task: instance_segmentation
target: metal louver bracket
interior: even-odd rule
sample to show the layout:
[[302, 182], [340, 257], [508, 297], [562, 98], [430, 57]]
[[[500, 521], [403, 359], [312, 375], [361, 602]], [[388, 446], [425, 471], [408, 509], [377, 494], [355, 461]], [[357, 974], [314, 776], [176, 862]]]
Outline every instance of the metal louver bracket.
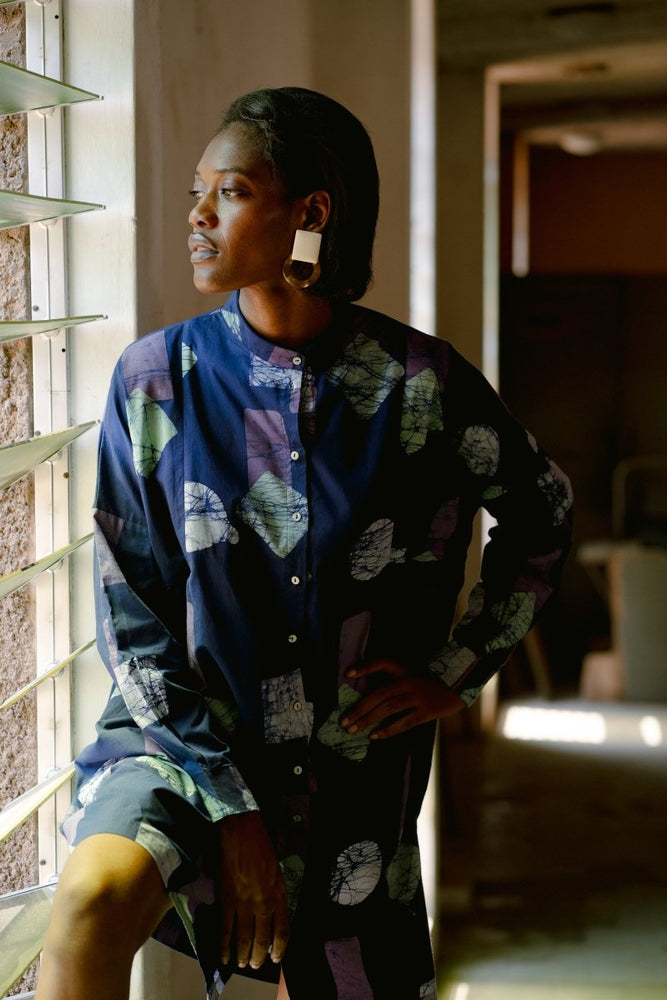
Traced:
[[0, 229], [10, 228], [21, 225], [47, 221], [84, 212], [103, 209], [105, 205], [36, 196], [8, 190], [0, 190]]
[[27, 819], [63, 785], [68, 781], [76, 769], [73, 761], [65, 766], [51, 773], [45, 780], [34, 786], [11, 802], [0, 811], [0, 843]]
[[11, 341], [37, 335], [99, 320], [106, 317], [102, 314], [57, 318], [45, 320], [0, 321], [0, 343]]
[[34, 437], [25, 441], [12, 443], [0, 447], [0, 491], [10, 485], [56, 454], [74, 440], [99, 423], [96, 420]]
[[[55, 889], [55, 883], [30, 888], [0, 896], [0, 991], [3, 995], [23, 974], [30, 966], [40, 952], [50, 917]], [[35, 994], [29, 993], [20, 996], [29, 997]]]
[[0, 115], [5, 115], [68, 105], [80, 102], [100, 99], [98, 95], [50, 78], [29, 71], [0, 60]]
[[4, 576], [0, 578], [0, 599], [20, 589], [41, 573], [53, 567], [62, 560], [93, 537], [92, 532], [76, 541], [65, 546], [27, 566]]
[[49, 667], [28, 683], [7, 697], [4, 701], [0, 702], [0, 712], [14, 704], [27, 694], [34, 690], [47, 680], [56, 676], [67, 666], [75, 660], [81, 655], [95, 645], [95, 640], [93, 639], [82, 645], [75, 650], [62, 660]]

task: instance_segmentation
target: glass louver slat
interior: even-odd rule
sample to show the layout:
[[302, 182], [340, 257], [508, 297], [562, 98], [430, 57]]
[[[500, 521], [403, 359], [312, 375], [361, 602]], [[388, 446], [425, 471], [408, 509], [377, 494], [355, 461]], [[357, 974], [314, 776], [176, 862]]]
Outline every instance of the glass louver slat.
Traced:
[[4, 229], [49, 220], [89, 211], [103, 209], [104, 205], [37, 196], [13, 191], [0, 190], [0, 229]]
[[25, 441], [0, 446], [0, 490], [4, 489], [56, 454], [78, 437], [97, 424], [97, 420], [31, 438]]
[[79, 325], [99, 320], [105, 318], [103, 314], [56, 318], [45, 320], [0, 321], [0, 343], [7, 342]]
[[76, 541], [65, 546], [27, 566], [15, 571], [0, 578], [0, 599], [20, 589], [41, 573], [55, 566], [62, 560], [93, 537], [91, 532]]
[[95, 645], [95, 641], [93, 638], [75, 650], [63, 659], [44, 671], [31, 681], [13, 693], [0, 703], [0, 712], [14, 704], [27, 694], [34, 690], [47, 680], [56, 676], [67, 666], [75, 660], [81, 655]]
[[81, 89], [51, 78], [40, 75], [0, 60], [0, 115], [5, 115], [68, 105], [84, 101], [99, 100], [99, 95]]
[[26, 820], [64, 784], [70, 779], [75, 769], [75, 763], [71, 762], [52, 773], [47, 778], [12, 801], [0, 811], [0, 842], [3, 840]]
[[[16, 982], [30, 966], [40, 952], [51, 913], [56, 884], [48, 884], [18, 891], [0, 897], [0, 991], [2, 995]], [[32, 997], [35, 993], [23, 993], [22, 997]], [[20, 1000], [17, 995], [12, 1000]]]

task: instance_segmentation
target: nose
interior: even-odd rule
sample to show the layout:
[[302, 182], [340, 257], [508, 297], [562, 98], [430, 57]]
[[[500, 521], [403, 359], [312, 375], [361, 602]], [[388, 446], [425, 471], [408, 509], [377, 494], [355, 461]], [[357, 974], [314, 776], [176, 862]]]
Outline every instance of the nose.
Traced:
[[203, 195], [195, 204], [189, 214], [188, 221], [192, 228], [213, 228], [217, 223], [217, 214], [214, 210], [209, 196]]

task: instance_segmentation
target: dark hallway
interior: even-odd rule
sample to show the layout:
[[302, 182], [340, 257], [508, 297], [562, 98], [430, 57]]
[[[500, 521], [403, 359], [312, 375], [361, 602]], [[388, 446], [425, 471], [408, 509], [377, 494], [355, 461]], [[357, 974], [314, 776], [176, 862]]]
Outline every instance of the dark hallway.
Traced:
[[594, 703], [573, 699], [565, 701], [517, 701], [504, 704], [495, 731], [484, 737], [461, 734], [446, 739], [443, 774], [453, 789], [453, 812], [443, 834], [440, 927], [440, 1000], [650, 1000], [667, 995], [667, 707], [634, 703]]

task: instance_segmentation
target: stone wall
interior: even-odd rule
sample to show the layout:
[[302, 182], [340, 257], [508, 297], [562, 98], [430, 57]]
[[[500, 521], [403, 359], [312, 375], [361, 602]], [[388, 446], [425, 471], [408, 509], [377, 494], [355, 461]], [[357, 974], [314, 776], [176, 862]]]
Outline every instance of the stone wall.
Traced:
[[[0, 808], [36, 782], [36, 711], [33, 697], [29, 696], [2, 713], [0, 720]], [[32, 589], [27, 588], [0, 601], [0, 702], [35, 674]], [[0, 344], [0, 444], [29, 437], [32, 431], [32, 389], [31, 340]], [[0, 493], [0, 576], [33, 560], [33, 494], [31, 477], [27, 477]], [[28, 226], [0, 231], [0, 320], [23, 319], [29, 316], [29, 235]], [[0, 846], [0, 893], [33, 885], [38, 879], [37, 852], [35, 823], [25, 825]], [[27, 190], [26, 115], [0, 117], [0, 188]], [[0, 60], [20, 65], [25, 63], [24, 4], [17, 3], [0, 8]], [[33, 977], [29, 976], [13, 989], [17, 991], [29, 988]]]

